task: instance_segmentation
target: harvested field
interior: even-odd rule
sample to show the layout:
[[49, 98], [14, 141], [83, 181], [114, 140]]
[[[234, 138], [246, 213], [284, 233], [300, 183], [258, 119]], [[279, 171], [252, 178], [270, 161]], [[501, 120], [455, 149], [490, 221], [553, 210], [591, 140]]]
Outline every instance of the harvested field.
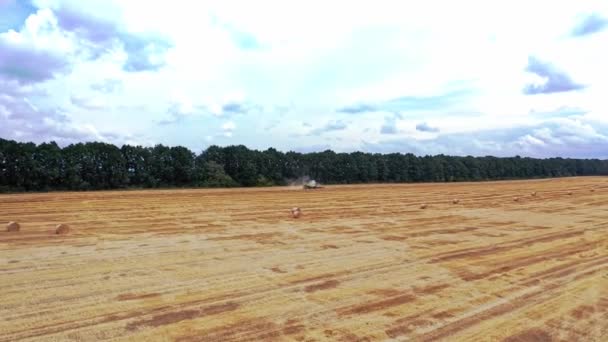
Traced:
[[[330, 186], [316, 191], [270, 188], [215, 190], [170, 190], [0, 195], [0, 222], [19, 221], [20, 232], [0, 231], [0, 341], [90, 341], [95, 340], [136, 341], [282, 341], [356, 341], [399, 340], [432, 341], [607, 341], [608, 333], [608, 178], [591, 177], [530, 181], [444, 184]], [[54, 234], [58, 223], [68, 224], [72, 230], [66, 235]], [[292, 207], [302, 207], [302, 216], [295, 220], [289, 212]], [[421, 203], [429, 207], [420, 211]]]

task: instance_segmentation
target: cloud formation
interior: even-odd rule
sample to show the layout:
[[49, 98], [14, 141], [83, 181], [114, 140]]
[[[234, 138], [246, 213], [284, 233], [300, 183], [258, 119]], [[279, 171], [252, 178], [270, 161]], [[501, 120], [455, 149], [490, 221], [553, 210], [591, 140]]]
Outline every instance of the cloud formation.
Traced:
[[101, 82], [91, 84], [90, 87], [93, 90], [108, 94], [118, 90], [122, 88], [123, 84], [124, 83], [120, 80], [114, 79], [106, 79]]
[[167, 111], [169, 117], [164, 119], [159, 122], [162, 125], [177, 123], [182, 121], [187, 118], [208, 116], [223, 117], [232, 117], [240, 115], [245, 115], [251, 113], [261, 113], [263, 110], [262, 106], [253, 103], [245, 100], [230, 100], [222, 104], [215, 103], [213, 104], [193, 104], [191, 99], [187, 97], [182, 96], [179, 98], [173, 99], [169, 104]]
[[373, 143], [365, 142], [361, 148], [368, 152], [390, 153], [395, 152], [410, 152], [418, 155], [437, 154], [484, 156], [488, 155], [501, 156], [509, 156], [522, 155], [543, 158], [553, 157], [563, 155], [576, 156], [582, 158], [608, 158], [608, 126], [600, 123], [570, 118], [560, 118], [537, 125], [529, 126], [522, 126], [501, 130], [483, 130], [474, 132], [449, 134], [440, 135], [432, 139], [394, 138]]
[[232, 137], [233, 135], [233, 133], [236, 128], [236, 124], [232, 121], [226, 121], [221, 127], [224, 136], [228, 138]]
[[182, 121], [187, 118], [202, 114], [205, 107], [198, 106], [194, 106], [189, 100], [185, 99], [174, 99], [169, 105], [167, 109], [167, 113], [169, 117], [164, 119], [159, 122], [162, 125], [167, 125], [177, 123]]
[[253, 111], [258, 111], [262, 110], [261, 106], [245, 101], [231, 101], [226, 103], [221, 106], [221, 112], [216, 114], [220, 116], [225, 115], [227, 116], [240, 114], [243, 115]]
[[356, 104], [352, 105], [339, 108], [336, 111], [340, 113], [352, 114], [356, 114], [370, 112], [378, 111], [379, 107], [374, 105], [368, 104]]
[[345, 130], [347, 127], [346, 123], [340, 120], [334, 120], [328, 122], [324, 125], [320, 127], [313, 129], [309, 132], [309, 135], [316, 136], [318, 136], [328, 132], [338, 131]]
[[100, 110], [108, 109], [108, 104], [102, 99], [98, 97], [86, 97], [82, 96], [72, 95], [70, 98], [71, 103], [76, 106], [83, 109], [99, 111]]
[[124, 70], [129, 72], [150, 71], [157, 70], [165, 65], [164, 54], [173, 46], [169, 39], [153, 33], [134, 33], [126, 30], [120, 21], [120, 13], [117, 8], [118, 16], [113, 18], [109, 17], [97, 16], [84, 8], [69, 3], [50, 6], [56, 18], [59, 28], [66, 32], [72, 33], [81, 39], [82, 48], [86, 48], [92, 58], [96, 58], [121, 46], [128, 56], [123, 66]]
[[11, 30], [0, 34], [0, 49], [1, 53], [0, 64], [0, 77], [6, 80], [13, 80], [22, 85], [41, 82], [51, 79], [60, 74], [67, 72], [71, 66], [69, 55], [74, 52], [74, 47], [66, 36], [57, 30], [56, 20], [51, 11], [40, 11], [28, 18], [23, 28], [19, 32]]
[[457, 90], [437, 95], [429, 96], [404, 96], [376, 103], [360, 103], [339, 108], [335, 111], [339, 113], [356, 114], [381, 111], [386, 112], [398, 112], [413, 111], [434, 110], [443, 108], [463, 100], [471, 92], [468, 90]]
[[429, 132], [434, 133], [439, 132], [439, 130], [438, 128], [429, 126], [426, 122], [424, 122], [416, 125], [416, 130], [418, 131], [425, 132]]
[[389, 116], [385, 117], [384, 123], [381, 127], [380, 132], [382, 134], [396, 134], [398, 133], [397, 124], [397, 117], [398, 116], [394, 115], [393, 116]]
[[12, 43], [5, 37], [0, 37], [0, 49], [2, 52], [2, 57], [0, 60], [0, 74], [10, 80], [15, 80], [22, 84], [41, 82], [54, 78], [58, 74], [66, 71], [69, 66], [69, 62], [65, 60], [63, 56], [52, 51], [40, 49], [32, 49], [24, 46], [18, 43]]
[[68, 6], [61, 6], [53, 10], [59, 25], [63, 30], [72, 32], [92, 43], [102, 46], [110, 46], [113, 42], [120, 34], [118, 27], [118, 23], [110, 20], [97, 17], [93, 15]]
[[585, 86], [577, 83], [572, 80], [568, 74], [558, 69], [550, 63], [542, 61], [535, 57], [531, 56], [528, 59], [527, 71], [536, 75], [542, 78], [542, 83], [538, 84], [529, 84], [524, 87], [524, 93], [528, 95], [547, 94], [585, 89]]
[[85, 141], [101, 141], [119, 144], [129, 141], [129, 137], [111, 132], [100, 132], [94, 125], [83, 123], [76, 123], [69, 117], [65, 111], [59, 108], [39, 108], [27, 98], [41, 95], [34, 90], [16, 87], [9, 91], [5, 87], [15, 87], [15, 84], [0, 83], [0, 137], [7, 139], [12, 139], [20, 141], [30, 141], [38, 143], [51, 141], [55, 141], [61, 145]]
[[125, 71], [131, 72], [150, 71], [155, 71], [165, 66], [166, 62], [164, 58], [164, 55], [168, 49], [172, 47], [172, 44], [167, 40], [161, 37], [147, 36], [143, 35], [121, 34], [121, 40], [128, 57], [123, 67]]
[[572, 31], [572, 35], [577, 37], [589, 35], [596, 33], [608, 28], [608, 18], [602, 16], [594, 13], [585, 17]]
[[[602, 146], [608, 122], [608, 106], [602, 97], [608, 85], [603, 66], [608, 58], [608, 50], [597, 48], [605, 42], [607, 8], [602, 3], [544, 2], [504, 4], [470, 1], [440, 4], [449, 15], [437, 14], [438, 1], [423, 2], [403, 12], [403, 4], [384, 0], [352, 4], [346, 12], [341, 4], [313, 1], [297, 5], [271, 0], [268, 6], [240, 2], [236, 11], [234, 2], [147, 2], [144, 10], [140, 2], [113, 0], [0, 0], [0, 135], [24, 141], [58, 139], [65, 142], [93, 139], [160, 143], [200, 149], [204, 137], [226, 144], [244, 144], [253, 148], [275, 147], [284, 150], [313, 145], [347, 152], [372, 146], [384, 151], [457, 154], [469, 153], [542, 155], [583, 156], [595, 147], [590, 141]], [[575, 128], [577, 119], [583, 124], [575, 134], [565, 133], [556, 126]]]

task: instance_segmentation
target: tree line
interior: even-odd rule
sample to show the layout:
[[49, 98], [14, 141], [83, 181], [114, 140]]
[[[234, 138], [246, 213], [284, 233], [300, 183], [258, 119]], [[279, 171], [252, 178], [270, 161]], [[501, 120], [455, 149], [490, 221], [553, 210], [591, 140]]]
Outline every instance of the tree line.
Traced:
[[253, 150], [241, 145], [223, 147], [211, 146], [197, 155], [187, 148], [180, 146], [171, 147], [162, 145], [151, 147], [124, 145], [120, 148], [111, 144], [96, 142], [72, 144], [63, 148], [52, 142], [39, 144], [18, 142], [0, 138], [0, 192], [71, 190], [92, 190], [134, 188], [268, 186], [285, 185], [294, 180], [309, 177], [325, 184], [350, 184], [379, 182], [383, 183], [476, 181], [598, 175], [608, 175], [608, 161], [595, 159], [574, 159], [554, 158], [544, 159], [524, 158], [517, 156], [509, 158], [435, 155], [431, 156], [419, 156], [409, 153], [375, 154], [359, 152], [347, 153], [336, 153], [330, 150], [312, 153], [282, 152], [272, 148], [263, 151]]

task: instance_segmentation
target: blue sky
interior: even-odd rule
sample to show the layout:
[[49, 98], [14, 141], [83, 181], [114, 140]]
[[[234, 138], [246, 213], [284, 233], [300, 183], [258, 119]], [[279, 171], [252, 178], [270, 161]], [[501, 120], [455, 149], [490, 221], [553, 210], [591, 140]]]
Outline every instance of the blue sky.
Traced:
[[39, 142], [53, 140], [61, 144], [95, 140], [113, 143], [184, 145], [198, 152], [210, 145], [244, 144], [252, 148], [309, 151], [323, 150], [381, 152], [412, 152], [418, 154], [561, 156], [608, 158], [608, 47], [608, 1], [432, 1], [418, 2], [390, 1], [239, 1], [205, 2], [185, 1], [162, 2], [86, 0], [0, 0], [0, 138]]

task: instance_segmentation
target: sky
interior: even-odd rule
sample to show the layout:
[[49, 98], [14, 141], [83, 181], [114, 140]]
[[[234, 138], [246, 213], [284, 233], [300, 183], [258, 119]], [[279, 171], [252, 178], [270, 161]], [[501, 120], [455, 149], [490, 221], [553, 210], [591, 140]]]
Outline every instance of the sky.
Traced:
[[0, 0], [0, 138], [36, 142], [55, 141], [61, 145], [90, 141], [151, 146], [158, 144], [186, 146], [197, 153], [209, 146], [243, 144], [251, 148], [306, 152], [322, 150], [428, 154], [608, 158], [608, 1], [385, 1], [230, 1]]

